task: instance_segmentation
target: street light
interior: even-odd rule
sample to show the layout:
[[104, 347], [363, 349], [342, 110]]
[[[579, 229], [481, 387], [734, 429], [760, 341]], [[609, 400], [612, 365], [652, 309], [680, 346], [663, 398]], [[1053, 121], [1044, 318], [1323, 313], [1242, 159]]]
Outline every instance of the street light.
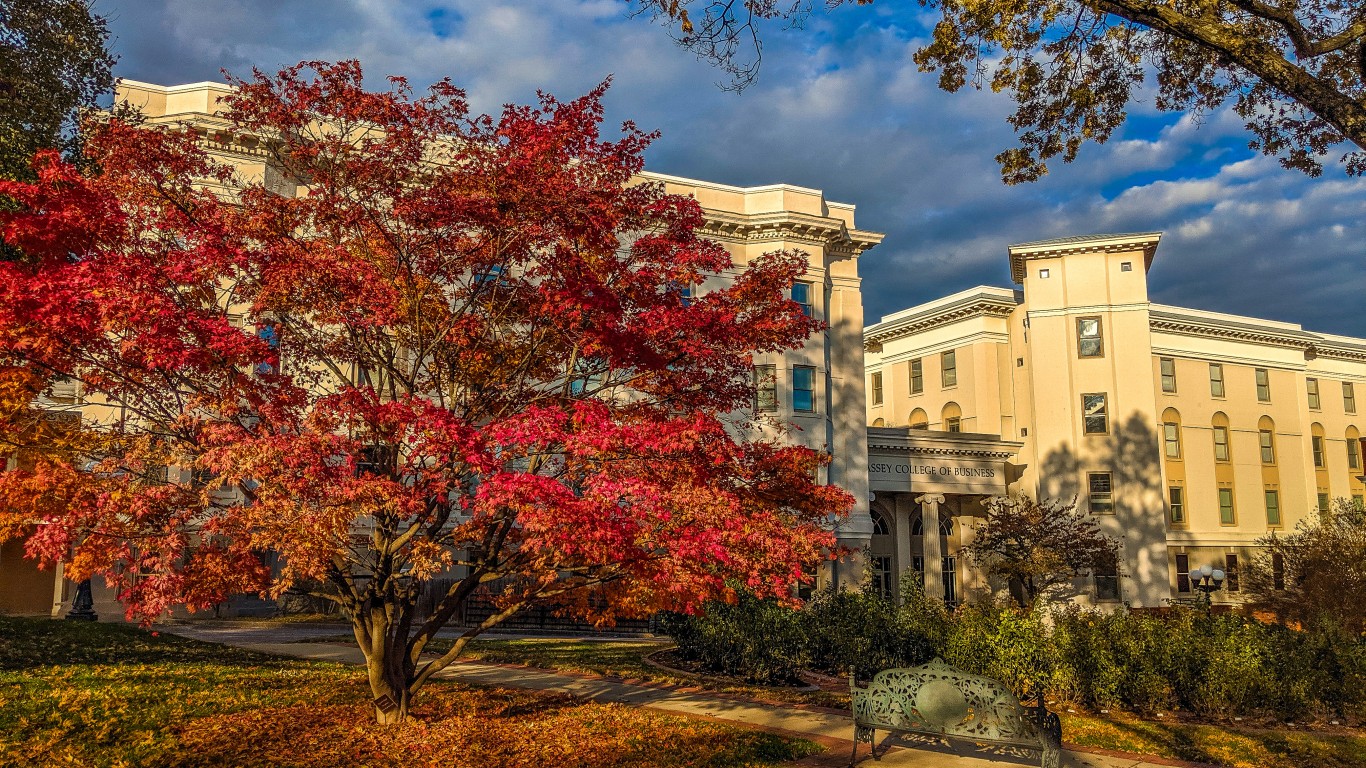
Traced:
[[1212, 603], [1211, 594], [1222, 588], [1226, 575], [1223, 570], [1207, 564], [1200, 567], [1199, 570], [1191, 573], [1192, 585], [1195, 590], [1200, 592], [1202, 596], [1199, 600], [1208, 608]]

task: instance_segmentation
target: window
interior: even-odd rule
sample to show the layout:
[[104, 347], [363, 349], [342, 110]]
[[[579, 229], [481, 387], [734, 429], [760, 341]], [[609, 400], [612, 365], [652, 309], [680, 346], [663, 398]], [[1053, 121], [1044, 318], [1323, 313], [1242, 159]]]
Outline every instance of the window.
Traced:
[[870, 388], [872, 405], [881, 405], [883, 402], [883, 378], [881, 372], [875, 372], [871, 374], [871, 384]]
[[1214, 454], [1216, 461], [1225, 462], [1230, 461], [1229, 442], [1229, 435], [1227, 427], [1217, 425], [1212, 428], [1214, 443]]
[[1210, 385], [1211, 397], [1221, 398], [1225, 397], [1225, 385], [1222, 365], [1217, 363], [1209, 364]]
[[1269, 373], [1267, 369], [1258, 367], [1255, 371], [1257, 398], [1260, 402], [1270, 402], [1271, 398], [1269, 382]]
[[941, 428], [947, 432], [957, 432], [961, 431], [961, 422], [962, 412], [957, 403], [953, 402], [946, 403], [941, 411]]
[[1114, 512], [1112, 477], [1110, 472], [1090, 472], [1088, 476], [1088, 492], [1090, 512], [1094, 514], [1110, 514]]
[[1282, 591], [1285, 589], [1285, 571], [1284, 558], [1282, 553], [1276, 552], [1272, 554], [1272, 568], [1273, 590]]
[[504, 267], [501, 265], [493, 264], [482, 270], [475, 275], [475, 282], [477, 286], [482, 286], [488, 284], [497, 284], [501, 283], [504, 273]]
[[908, 419], [908, 425], [910, 429], [918, 429], [923, 430], [928, 429], [928, 416], [923, 409], [915, 408]]
[[1360, 453], [1360, 440], [1349, 433], [1346, 441], [1347, 461], [1349, 469], [1355, 470], [1360, 468], [1361, 464]]
[[1040, 269], [1038, 274], [1041, 279], [1045, 279], [1049, 278], [1050, 274], [1050, 270], [1045, 268], [1046, 269]]
[[1083, 422], [1083, 430], [1085, 434], [1108, 434], [1107, 397], [1104, 393], [1082, 394]]
[[1356, 407], [1353, 382], [1342, 382], [1342, 389], [1345, 414], [1356, 414]]
[[918, 394], [923, 392], [923, 367], [921, 358], [916, 358], [910, 361], [910, 394]]
[[1319, 435], [1311, 435], [1311, 444], [1313, 456], [1313, 463], [1316, 468], [1322, 468], [1326, 466], [1325, 462], [1324, 447], [1324, 438]]
[[949, 387], [956, 386], [957, 382], [956, 361], [956, 350], [950, 350], [945, 352], [941, 353], [941, 383], [943, 387]]
[[1102, 325], [1100, 317], [1077, 318], [1078, 357], [1103, 357]]
[[890, 598], [892, 594], [892, 572], [891, 557], [884, 555], [875, 555], [870, 558], [870, 566], [872, 581], [872, 587], [875, 593], [884, 598]]
[[1306, 378], [1306, 388], [1309, 408], [1315, 410], [1320, 410], [1321, 404], [1318, 379], [1314, 378]]
[[1162, 392], [1167, 393], [1174, 393], [1177, 391], [1176, 384], [1176, 378], [1174, 360], [1173, 358], [1164, 357], [1160, 359], [1160, 375]]
[[1220, 514], [1220, 523], [1223, 525], [1235, 525], [1235, 515], [1233, 495], [1233, 490], [1230, 488], [1218, 488], [1218, 495]]
[[1120, 268], [1122, 272], [1128, 272], [1132, 271], [1132, 262], [1126, 261], [1121, 263]]
[[872, 424], [869, 426], [876, 427], [885, 427], [886, 423], [884, 418], [879, 417], [873, 420]]
[[807, 366], [793, 366], [793, 411], [804, 412], [810, 413], [815, 412], [815, 368]]
[[942, 557], [942, 581], [944, 588], [944, 599], [947, 604], [956, 604], [957, 580], [957, 571], [956, 566], [957, 558], [953, 557]]
[[1184, 524], [1186, 519], [1184, 509], [1184, 497], [1183, 488], [1179, 486], [1169, 486], [1169, 501], [1170, 519], [1172, 524], [1177, 525]]
[[1177, 593], [1189, 593], [1192, 591], [1189, 573], [1189, 556], [1186, 554], [1176, 554], [1175, 557], [1177, 588]]
[[813, 316], [813, 308], [811, 300], [811, 294], [812, 284], [804, 282], [794, 282], [791, 291], [791, 296], [793, 301], [800, 305], [801, 310], [805, 315], [809, 317]]
[[1317, 494], [1317, 501], [1318, 509], [1321, 513], [1327, 511], [1330, 506], [1330, 502], [1329, 493], [1325, 491], [1319, 491]]
[[1180, 455], [1179, 424], [1174, 422], [1165, 422], [1163, 425], [1165, 453], [1168, 458], [1179, 459]]
[[262, 375], [274, 373], [278, 371], [280, 360], [279, 350], [280, 339], [277, 327], [272, 323], [268, 323], [257, 326], [257, 337], [265, 342], [270, 350], [265, 360], [255, 365], [255, 373]]
[[871, 510], [871, 516], [873, 521], [874, 527], [872, 536], [885, 536], [890, 535], [890, 530], [885, 517], [876, 510]]
[[1119, 582], [1117, 568], [1110, 566], [1095, 569], [1094, 576], [1097, 601], [1119, 601]]
[[1275, 464], [1275, 455], [1273, 437], [1273, 431], [1269, 429], [1263, 429], [1259, 431], [1259, 441], [1261, 458], [1262, 464]]
[[756, 365], [754, 371], [754, 383], [756, 394], [755, 408], [756, 412], [775, 412], [778, 408], [776, 366], [772, 365]]
[[1236, 592], [1240, 591], [1239, 575], [1239, 559], [1237, 554], [1230, 553], [1225, 555], [1225, 587], [1230, 592]]
[[1265, 499], [1267, 519], [1268, 526], [1278, 526], [1282, 525], [1279, 503], [1278, 491], [1269, 489], [1265, 491]]

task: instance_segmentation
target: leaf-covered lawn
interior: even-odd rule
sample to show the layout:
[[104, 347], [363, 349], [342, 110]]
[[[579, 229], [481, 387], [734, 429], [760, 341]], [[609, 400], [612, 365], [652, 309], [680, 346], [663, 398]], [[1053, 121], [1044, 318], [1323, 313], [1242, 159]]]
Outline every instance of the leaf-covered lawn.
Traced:
[[368, 692], [356, 667], [273, 658], [241, 650], [120, 626], [0, 618], [0, 766], [279, 766], [311, 768], [338, 766], [603, 766], [766, 766], [819, 751], [815, 745], [731, 726], [620, 706], [587, 703], [562, 695], [473, 687], [442, 681], [428, 686], [416, 707], [414, 723], [383, 729], [371, 725]]

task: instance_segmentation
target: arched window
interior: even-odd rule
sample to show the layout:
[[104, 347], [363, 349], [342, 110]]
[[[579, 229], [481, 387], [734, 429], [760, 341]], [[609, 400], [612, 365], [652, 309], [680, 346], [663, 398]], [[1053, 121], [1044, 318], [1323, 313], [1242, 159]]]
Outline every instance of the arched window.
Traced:
[[872, 422], [871, 426], [878, 427], [885, 427], [885, 419], [880, 417]]
[[1346, 447], [1348, 464], [1349, 474], [1354, 477], [1361, 474], [1360, 470], [1362, 466], [1360, 436], [1359, 432], [1355, 426], [1349, 426], [1346, 431], [1345, 435], [1347, 443]]
[[1322, 469], [1326, 467], [1325, 438], [1325, 434], [1323, 426], [1316, 422], [1311, 425], [1311, 449], [1313, 457], [1313, 463], [1315, 468]]
[[1276, 463], [1275, 439], [1275, 427], [1274, 422], [1269, 416], [1264, 416], [1259, 419], [1258, 426], [1258, 432], [1260, 459], [1263, 464], [1270, 465]]
[[1213, 438], [1214, 459], [1218, 462], [1231, 462], [1230, 432], [1228, 416], [1221, 412], [1216, 412], [1213, 417], [1211, 426]]
[[[939, 520], [940, 536], [948, 536], [952, 534], [952, 518], [947, 516], [941, 516]], [[911, 526], [911, 536], [924, 536], [923, 517], [917, 515], [912, 519]]]
[[955, 402], [948, 402], [943, 408], [941, 415], [941, 429], [946, 432], [961, 432], [961, 409]]
[[875, 509], [871, 511], [871, 516], [874, 524], [873, 531], [873, 535], [878, 536], [885, 536], [889, 535], [889, 527], [885, 518], [880, 512]]
[[1162, 415], [1162, 426], [1165, 457], [1172, 459], [1180, 459], [1182, 454], [1180, 437], [1181, 429], [1181, 423], [1179, 413], [1173, 408], [1167, 408]]
[[920, 408], [916, 408], [912, 412], [908, 420], [908, 425], [910, 429], [916, 429], [923, 430], [928, 429], [928, 417], [926, 412]]

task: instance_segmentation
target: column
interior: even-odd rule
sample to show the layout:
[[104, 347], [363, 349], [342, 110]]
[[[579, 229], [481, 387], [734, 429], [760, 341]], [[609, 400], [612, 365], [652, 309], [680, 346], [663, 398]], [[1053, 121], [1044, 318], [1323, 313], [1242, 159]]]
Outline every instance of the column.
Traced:
[[942, 571], [943, 565], [942, 541], [940, 536], [939, 507], [946, 499], [942, 494], [926, 494], [915, 498], [916, 503], [921, 505], [923, 536], [923, 556], [925, 564], [925, 590], [928, 597], [942, 601], [945, 596]]
[[913, 564], [913, 557], [911, 545], [911, 523], [912, 501], [909, 494], [899, 493], [894, 495], [894, 548], [895, 558], [894, 577], [896, 585], [894, 594], [898, 596], [898, 600], [904, 599], [900, 592], [901, 578], [905, 571], [911, 568]]

